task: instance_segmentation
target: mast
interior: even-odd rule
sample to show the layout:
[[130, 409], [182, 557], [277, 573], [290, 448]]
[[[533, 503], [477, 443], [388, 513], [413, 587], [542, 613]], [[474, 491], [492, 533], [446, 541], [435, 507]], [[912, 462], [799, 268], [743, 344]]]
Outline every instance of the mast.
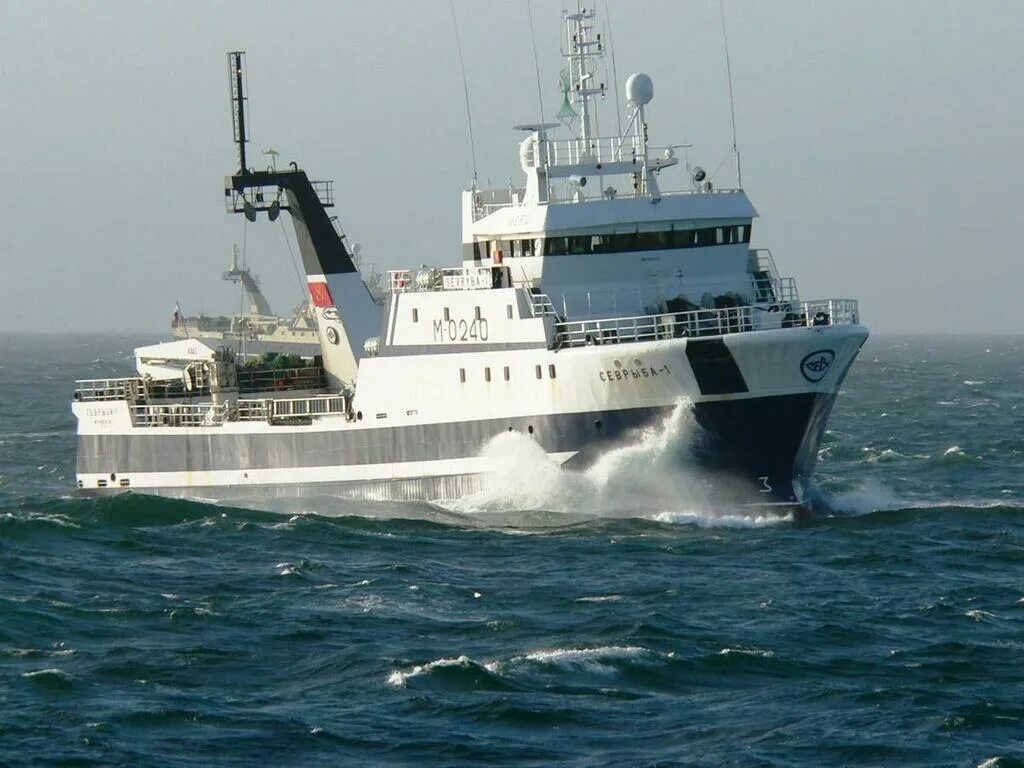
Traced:
[[245, 110], [246, 99], [243, 85], [244, 51], [233, 51], [228, 54], [229, 72], [230, 100], [231, 99], [234, 140], [238, 147], [240, 172], [244, 173], [247, 167], [246, 160], [246, 149], [245, 144], [250, 140], [246, 129]]
[[[600, 33], [593, 34], [593, 21], [596, 15], [594, 9], [586, 10], [578, 1], [576, 14], [565, 14], [567, 42], [567, 50], [562, 53], [568, 64], [569, 103], [579, 105], [581, 151], [586, 151], [597, 132], [597, 115], [590, 103], [593, 96], [605, 97], [606, 87], [603, 82], [595, 84], [593, 70], [595, 60], [604, 56], [603, 44]], [[591, 125], [592, 119], [595, 125], [593, 131]]]

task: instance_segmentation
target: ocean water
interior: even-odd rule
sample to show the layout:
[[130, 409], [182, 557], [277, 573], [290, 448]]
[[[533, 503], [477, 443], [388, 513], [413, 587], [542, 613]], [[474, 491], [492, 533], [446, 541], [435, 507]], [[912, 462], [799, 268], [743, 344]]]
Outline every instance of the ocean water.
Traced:
[[129, 373], [131, 349], [146, 337], [0, 336], [0, 766], [494, 765], [665, 766], [1023, 766], [1024, 756], [1024, 337], [874, 337], [867, 343], [836, 406], [815, 479], [816, 515], [800, 521], [712, 507], [701, 498], [699, 472], [672, 468], [663, 458], [693, 429], [684, 403], [665, 424], [606, 457], [586, 475], [566, 475], [515, 435], [489, 447], [509, 459], [509, 468], [482, 493], [449, 505], [356, 503], [320, 498], [274, 513], [132, 495], [100, 501], [73, 498], [74, 423], [68, 408], [74, 379]]

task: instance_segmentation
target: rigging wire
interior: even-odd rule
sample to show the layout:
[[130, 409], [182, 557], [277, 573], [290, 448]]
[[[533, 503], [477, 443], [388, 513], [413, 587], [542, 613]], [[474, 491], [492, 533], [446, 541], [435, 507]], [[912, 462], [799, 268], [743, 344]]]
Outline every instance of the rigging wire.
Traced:
[[742, 190], [742, 182], [740, 156], [737, 145], [735, 112], [732, 77], [724, 5], [724, 0], [719, 0], [726, 63], [732, 133], [732, 151], [734, 156], [736, 172], [737, 186]]
[[306, 293], [307, 289], [306, 282], [303, 278], [293, 251], [284, 223], [283, 219], [279, 218], [278, 220], [281, 226], [282, 234], [289, 253], [291, 263], [295, 272], [299, 288], [299, 295], [303, 301], [306, 301]]
[[621, 113], [622, 103], [620, 99], [619, 86], [619, 81], [616, 64], [614, 43], [613, 38], [611, 16], [607, 0], [605, 0], [605, 16], [607, 20], [607, 26], [612, 66], [612, 72], [615, 91], [615, 101], [616, 99], [615, 111], [617, 122], [618, 135], [622, 137]]
[[544, 111], [537, 47], [532, 13], [531, 0], [526, 0], [533, 52], [537, 87], [537, 93], [540, 111], [539, 120], [539, 126], [543, 126], [545, 121], [544, 118]]
[[449, 5], [456, 41], [463, 86], [470, 144], [473, 175], [473, 187], [476, 188], [478, 178], [474, 136], [469, 94], [461, 40], [454, 7], [453, 0], [449, 0]]

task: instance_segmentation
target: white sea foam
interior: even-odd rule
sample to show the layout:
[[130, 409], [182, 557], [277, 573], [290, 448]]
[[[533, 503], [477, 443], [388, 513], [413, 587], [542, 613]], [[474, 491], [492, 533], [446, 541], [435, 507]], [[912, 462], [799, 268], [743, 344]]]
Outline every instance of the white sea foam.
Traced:
[[[717, 499], [723, 492], [721, 477], [714, 478], [686, 463], [684, 458], [698, 430], [689, 401], [681, 401], [662, 422], [636, 431], [630, 440], [603, 453], [587, 470], [579, 471], [564, 468], [546, 454], [533, 438], [518, 432], [503, 433], [490, 440], [481, 453], [495, 469], [485, 477], [483, 490], [445, 505], [458, 513], [507, 522], [511, 512], [519, 522], [526, 511], [542, 510], [560, 515], [560, 524], [568, 517], [645, 517], [663, 522], [747, 527], [785, 520], [783, 516], [763, 515], [760, 510], [749, 515], [741, 507], [725, 510], [712, 504], [710, 494], [713, 480]], [[536, 522], [536, 516], [526, 516], [526, 522]]]
[[773, 651], [765, 649], [749, 648], [736, 647], [738, 648], [726, 647], [718, 651], [718, 655], [726, 656], [735, 655], [743, 655], [764, 658], [771, 658], [775, 655]]
[[48, 679], [57, 680], [63, 682], [69, 682], [73, 679], [72, 675], [62, 670], [55, 668], [44, 669], [22, 673], [22, 678], [35, 679]]
[[557, 648], [530, 652], [520, 657], [514, 657], [510, 661], [524, 660], [538, 662], [546, 664], [570, 664], [595, 659], [599, 660], [637, 657], [647, 652], [645, 648], [638, 646], [602, 646], [593, 648]]
[[993, 619], [997, 618], [995, 614], [990, 612], [978, 609], [973, 609], [966, 612], [965, 616], [973, 619], [978, 622], [988, 619]]
[[482, 668], [493, 674], [503, 676], [513, 675], [525, 668], [552, 668], [564, 671], [585, 671], [589, 673], [609, 674], [615, 671], [613, 662], [625, 659], [632, 659], [653, 654], [648, 649], [638, 646], [602, 646], [593, 648], [555, 648], [532, 651], [503, 660], [499, 659], [483, 662], [477, 661], [466, 655], [441, 658], [403, 670], [392, 670], [386, 681], [389, 686], [403, 689], [411, 679], [431, 674], [434, 670], [447, 667]]
[[415, 665], [412, 669], [407, 671], [393, 670], [387, 680], [387, 684], [393, 687], [405, 687], [409, 679], [421, 676], [441, 667], [468, 667], [475, 663], [467, 656], [461, 655], [455, 658], [443, 658], [421, 665]]
[[869, 481], [852, 490], [832, 495], [823, 493], [812, 487], [812, 493], [818, 497], [813, 500], [812, 506], [816, 509], [821, 506], [832, 512], [858, 515], [887, 510], [903, 508], [907, 506], [892, 491], [875, 481]]

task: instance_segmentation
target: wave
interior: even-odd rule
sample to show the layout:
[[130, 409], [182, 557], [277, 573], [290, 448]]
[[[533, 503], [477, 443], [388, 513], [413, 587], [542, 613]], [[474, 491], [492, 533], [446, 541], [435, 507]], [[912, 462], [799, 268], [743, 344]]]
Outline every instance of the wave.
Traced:
[[1007, 498], [992, 499], [984, 498], [913, 498], [903, 497], [878, 481], [868, 480], [850, 491], [830, 492], [816, 485], [809, 485], [807, 503], [817, 517], [862, 517], [901, 514], [919, 514], [923, 512], [946, 513], [962, 512], [967, 513], [1011, 514], [1015, 515], [1024, 512], [1024, 501]]
[[387, 685], [402, 689], [418, 678], [427, 678], [432, 685], [440, 684], [448, 686], [511, 690], [528, 685], [530, 676], [540, 674], [584, 673], [605, 676], [619, 672], [623, 665], [646, 658], [655, 661], [661, 658], [672, 658], [638, 646], [600, 646], [585, 648], [559, 648], [541, 649], [490, 661], [477, 661], [466, 655], [442, 658], [405, 669], [392, 669], [386, 680]]

